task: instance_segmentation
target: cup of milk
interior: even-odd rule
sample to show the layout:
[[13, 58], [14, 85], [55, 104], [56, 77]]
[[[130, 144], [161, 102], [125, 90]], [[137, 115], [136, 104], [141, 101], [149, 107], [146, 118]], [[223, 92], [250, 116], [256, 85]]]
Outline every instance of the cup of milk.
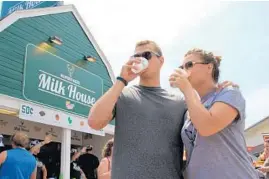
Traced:
[[147, 59], [143, 57], [137, 57], [135, 58], [140, 60], [140, 63], [133, 63], [133, 66], [137, 67], [135, 68], [137, 69], [132, 69], [132, 73], [133, 71], [136, 75], [137, 74], [144, 70], [148, 67], [149, 64]]

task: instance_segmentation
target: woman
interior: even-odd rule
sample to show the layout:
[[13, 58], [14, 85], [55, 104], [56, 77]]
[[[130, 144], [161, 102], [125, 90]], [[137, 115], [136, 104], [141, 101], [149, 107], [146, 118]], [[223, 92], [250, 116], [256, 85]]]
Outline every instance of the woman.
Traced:
[[111, 168], [112, 158], [113, 146], [114, 142], [112, 138], [111, 140], [108, 141], [105, 146], [102, 153], [103, 159], [101, 161], [97, 171], [98, 173], [98, 179], [110, 179], [111, 177]]
[[258, 176], [248, 157], [245, 140], [243, 135], [245, 124], [245, 101], [242, 95], [238, 89], [233, 87], [225, 88], [221, 90], [217, 90], [217, 85], [219, 78], [219, 70], [220, 58], [213, 55], [213, 53], [198, 49], [192, 49], [185, 56], [183, 65], [172, 74], [169, 80], [171, 85], [180, 89], [184, 95], [188, 109], [185, 122], [182, 131], [182, 137], [187, 153], [187, 161], [185, 173], [187, 179], [236, 179], [257, 179]]
[[26, 150], [26, 146], [27, 148], [29, 144], [29, 139], [27, 135], [25, 133], [21, 132], [16, 132], [11, 138], [12, 149], [11, 150], [3, 151], [0, 155], [0, 178], [21, 179], [36, 179], [36, 161], [32, 154]]

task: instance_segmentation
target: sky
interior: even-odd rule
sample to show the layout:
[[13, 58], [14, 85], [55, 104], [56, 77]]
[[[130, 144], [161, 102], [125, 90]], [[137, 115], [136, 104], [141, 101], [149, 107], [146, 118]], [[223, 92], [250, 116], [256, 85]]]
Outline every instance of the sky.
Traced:
[[[161, 85], [170, 91], [174, 91], [170, 87], [168, 81], [168, 77], [181, 62], [185, 52], [194, 47], [202, 48], [213, 52], [217, 55], [222, 56], [223, 60], [221, 66], [221, 81], [228, 80], [238, 84], [246, 100], [247, 107], [246, 110], [247, 114], [246, 127], [248, 127], [268, 116], [269, 116], [269, 73], [266, 71], [269, 66], [269, 22], [267, 18], [269, 14], [268, 8], [269, 2], [222, 2], [214, 1], [168, 0], [164, 1], [148, 0], [138, 0], [134, 1], [118, 0], [109, 1], [103, 0], [76, 1], [72, 0], [67, 0], [64, 4], [74, 4], [109, 61], [116, 76], [120, 73], [121, 66], [126, 62], [133, 53], [135, 44], [138, 41], [147, 39], [155, 41], [159, 44], [163, 51], [165, 59], [165, 64], [162, 70]], [[136, 79], [132, 84], [137, 83]]]

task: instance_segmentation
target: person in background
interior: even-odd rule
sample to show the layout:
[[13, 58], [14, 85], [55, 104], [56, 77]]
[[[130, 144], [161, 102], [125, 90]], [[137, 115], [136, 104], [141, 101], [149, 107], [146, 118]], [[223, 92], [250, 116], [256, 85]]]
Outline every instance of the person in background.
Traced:
[[105, 144], [102, 154], [103, 159], [101, 161], [99, 166], [97, 170], [98, 175], [98, 179], [111, 179], [111, 168], [112, 158], [113, 148], [114, 140], [112, 139]]
[[50, 179], [58, 179], [60, 175], [60, 169], [61, 151], [61, 144], [56, 142], [52, 142], [48, 144], [42, 149], [44, 152], [40, 157], [45, 165], [46, 165], [47, 171], [47, 178]]
[[186, 149], [187, 154], [186, 179], [209, 179], [213, 178], [222, 179], [258, 179], [258, 174], [250, 162], [244, 137], [245, 121], [245, 100], [238, 88], [228, 87], [221, 90], [216, 89], [219, 78], [219, 67], [221, 58], [216, 56], [211, 52], [200, 49], [192, 49], [185, 54], [183, 63], [169, 78], [171, 86], [179, 88], [184, 95], [188, 110], [185, 116], [186, 119], [181, 132], [182, 139]]
[[29, 139], [27, 135], [25, 133], [21, 132], [16, 132], [11, 138], [12, 149], [11, 150], [3, 151], [0, 155], [0, 178], [7, 179], [36, 179], [36, 161], [33, 155], [28, 151], [26, 149], [29, 145]]
[[46, 135], [44, 140], [43, 142], [39, 142], [38, 140], [31, 141], [30, 144], [30, 151], [34, 156], [37, 162], [37, 172], [36, 179], [47, 179], [47, 171], [46, 167], [43, 163], [38, 157], [38, 155], [40, 152], [40, 148], [45, 145], [50, 143], [52, 140], [52, 136], [50, 135]]
[[87, 146], [86, 151], [86, 153], [82, 154], [78, 159], [78, 165], [80, 166], [82, 170], [85, 174], [87, 179], [97, 179], [97, 175], [96, 171], [99, 165], [99, 159], [91, 152], [93, 151], [93, 147], [91, 146]]
[[266, 140], [264, 143], [264, 151], [259, 158], [262, 161], [264, 161], [263, 165], [259, 168], [257, 169], [260, 171], [264, 173], [265, 174], [265, 178], [268, 179], [269, 179], [269, 140]]
[[250, 155], [252, 154], [249, 154], [249, 158], [251, 162], [255, 168], [256, 172], [257, 171], [259, 178], [260, 179], [265, 179], [265, 175], [262, 173], [264, 172], [262, 172], [259, 170], [257, 170], [261, 167], [259, 166], [257, 166], [256, 163], [258, 161], [254, 161], [252, 156]]
[[80, 151], [77, 151], [77, 149], [71, 149], [71, 155], [70, 172], [70, 178], [73, 179], [87, 179], [84, 173], [78, 164], [78, 159], [82, 153], [83, 154], [87, 152], [86, 151], [87, 147], [83, 147]]
[[264, 150], [262, 154], [257, 158], [262, 162], [266, 161], [266, 160], [269, 156], [269, 140], [266, 140], [264, 143]]

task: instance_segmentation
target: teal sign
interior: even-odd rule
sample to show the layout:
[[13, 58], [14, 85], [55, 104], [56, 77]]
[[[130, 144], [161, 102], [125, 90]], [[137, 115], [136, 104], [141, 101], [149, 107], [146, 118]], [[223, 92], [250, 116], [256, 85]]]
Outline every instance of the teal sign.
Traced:
[[84, 117], [88, 117], [89, 110], [92, 106], [103, 94], [103, 82], [102, 78], [73, 64], [62, 58], [44, 50], [32, 44], [28, 44], [26, 48], [24, 72], [23, 95], [26, 100], [44, 105]]
[[1, 5], [2, 5], [2, 8], [0, 10], [1, 15], [0, 18], [2, 18], [14, 12], [19, 10], [23, 10], [39, 8], [52, 7], [59, 6], [63, 4], [63, 1], [3, 1]]

